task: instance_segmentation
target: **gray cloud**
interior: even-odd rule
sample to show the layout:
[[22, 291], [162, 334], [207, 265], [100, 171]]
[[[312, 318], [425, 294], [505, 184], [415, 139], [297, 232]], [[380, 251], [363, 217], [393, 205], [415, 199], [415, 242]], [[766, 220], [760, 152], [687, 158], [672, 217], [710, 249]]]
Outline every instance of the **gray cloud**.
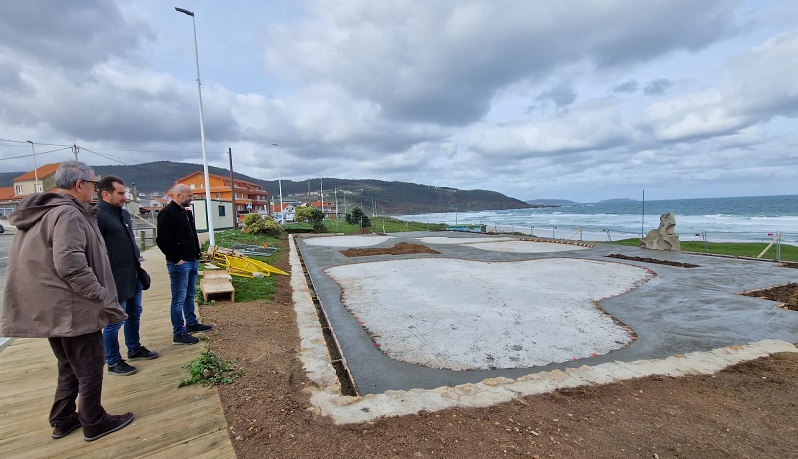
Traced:
[[113, 2], [102, 0], [85, 0], [54, 3], [46, 0], [27, 0], [23, 2], [0, 2], [0, 50], [49, 69], [56, 67], [81, 70], [90, 68], [115, 56], [121, 56], [136, 48], [142, 39], [152, 39], [153, 35], [147, 24], [130, 22]]
[[[767, 9], [741, 10], [736, 3], [705, 0], [635, 4], [614, 0], [599, 4], [585, 0], [565, 5], [539, 1], [493, 3], [474, 0], [379, 2], [310, 0], [277, 21], [268, 15], [242, 13], [210, 3], [197, 4], [208, 156], [212, 165], [226, 167], [226, 149], [232, 146], [238, 170], [263, 179], [276, 177], [274, 142], [279, 145], [283, 178], [332, 177], [402, 180], [435, 185], [493, 189], [524, 198], [595, 193], [679, 183], [678, 193], [718, 189], [750, 169], [752, 187], [789, 181], [784, 170], [794, 170], [796, 140], [791, 123], [798, 114], [797, 75], [798, 32], [785, 24], [787, 32], [756, 43], [743, 32], [774, 33], [746, 15]], [[80, 144], [91, 150], [134, 150], [129, 161], [173, 160], [199, 162], [201, 158], [190, 26], [160, 1], [112, 2], [67, 2], [58, 9], [46, 10], [44, 2], [0, 2], [0, 131], [3, 138]], [[27, 153], [24, 147], [0, 145], [0, 159]], [[23, 170], [29, 160], [2, 162], [6, 170]], [[779, 166], [768, 172], [762, 161]]]
[[733, 6], [725, 2], [680, 0], [647, 5], [630, 11], [626, 2], [617, 1], [598, 4], [590, 1], [562, 4], [516, 1], [497, 9], [482, 1], [453, 1], [413, 2], [406, 4], [350, 4], [348, 8], [319, 9], [317, 16], [298, 27], [271, 30], [268, 40], [275, 44], [268, 54], [270, 67], [288, 76], [306, 81], [327, 81], [380, 106], [385, 116], [396, 119], [417, 119], [449, 125], [462, 125], [478, 120], [486, 113], [497, 90], [520, 79], [540, 76], [589, 55], [592, 61], [603, 67], [646, 61], [677, 49], [697, 50], [728, 36], [734, 32]]
[[649, 95], [659, 95], [664, 93], [673, 86], [673, 82], [667, 79], [657, 79], [651, 82], [645, 86], [644, 90], [644, 94]]
[[617, 93], [632, 93], [637, 91], [639, 87], [638, 83], [635, 81], [628, 81], [618, 85], [612, 89], [612, 92]]
[[577, 96], [573, 88], [569, 82], [561, 81], [558, 84], [551, 88], [540, 93], [535, 100], [541, 102], [550, 101], [555, 104], [556, 107], [560, 108], [565, 107], [571, 104], [576, 100]]

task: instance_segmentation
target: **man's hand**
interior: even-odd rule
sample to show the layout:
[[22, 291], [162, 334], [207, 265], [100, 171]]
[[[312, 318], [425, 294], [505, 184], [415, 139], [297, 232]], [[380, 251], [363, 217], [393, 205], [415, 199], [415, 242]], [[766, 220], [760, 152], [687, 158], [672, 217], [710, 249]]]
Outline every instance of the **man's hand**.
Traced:
[[176, 263], [176, 266], [179, 266], [183, 264], [184, 262], [185, 261], [181, 259], [180, 261]]

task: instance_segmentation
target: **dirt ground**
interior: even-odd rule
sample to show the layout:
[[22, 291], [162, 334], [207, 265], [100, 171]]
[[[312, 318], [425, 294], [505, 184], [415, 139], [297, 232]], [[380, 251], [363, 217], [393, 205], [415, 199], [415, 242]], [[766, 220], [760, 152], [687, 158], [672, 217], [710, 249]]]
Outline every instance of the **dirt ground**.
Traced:
[[340, 251], [344, 256], [349, 257], [369, 256], [378, 255], [396, 255], [422, 253], [437, 254], [441, 253], [424, 245], [404, 242], [401, 242], [387, 248], [352, 248]]
[[[714, 375], [677, 378], [652, 377], [599, 386], [581, 387], [522, 399], [492, 407], [477, 409], [452, 409], [384, 419], [374, 422], [337, 426], [328, 419], [312, 415], [305, 389], [312, 384], [305, 376], [297, 356], [299, 337], [295, 322], [288, 277], [278, 276], [278, 291], [272, 301], [201, 306], [204, 320], [216, 326], [209, 336], [210, 348], [225, 358], [233, 358], [247, 374], [219, 390], [238, 458], [493, 458], [502, 457], [619, 458], [798, 458], [798, 353], [785, 353], [733, 366]], [[274, 265], [290, 272], [285, 243], [282, 260]]]

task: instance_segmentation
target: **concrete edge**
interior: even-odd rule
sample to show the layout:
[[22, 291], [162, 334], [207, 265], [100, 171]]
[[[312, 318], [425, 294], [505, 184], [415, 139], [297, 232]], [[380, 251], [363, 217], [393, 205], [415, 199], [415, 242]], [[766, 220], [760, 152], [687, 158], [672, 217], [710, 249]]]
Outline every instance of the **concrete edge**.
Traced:
[[415, 389], [404, 391], [391, 391], [363, 396], [341, 396], [341, 388], [331, 360], [299, 258], [296, 243], [292, 234], [289, 239], [290, 249], [291, 279], [294, 306], [301, 342], [299, 356], [308, 377], [316, 386], [306, 389], [309, 394], [313, 413], [330, 417], [335, 424], [363, 423], [390, 416], [408, 415], [422, 411], [436, 411], [454, 407], [487, 407], [526, 396], [544, 394], [560, 389], [589, 385], [598, 385], [656, 375], [675, 377], [702, 374], [712, 374], [732, 365], [781, 352], [798, 352], [798, 346], [779, 340], [764, 340], [743, 345], [734, 345], [708, 351], [679, 354], [663, 359], [641, 360], [633, 362], [615, 362], [528, 374], [516, 379], [501, 377], [450, 387], [445, 386], [429, 390]]

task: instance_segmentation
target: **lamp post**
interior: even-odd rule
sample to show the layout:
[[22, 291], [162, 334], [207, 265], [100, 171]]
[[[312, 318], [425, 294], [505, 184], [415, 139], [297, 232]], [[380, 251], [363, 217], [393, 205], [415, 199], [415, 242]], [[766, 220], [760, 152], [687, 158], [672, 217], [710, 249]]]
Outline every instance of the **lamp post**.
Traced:
[[39, 192], [38, 167], [37, 167], [35, 150], [33, 142], [28, 140], [27, 142], [31, 144], [32, 152], [34, 167], [34, 176], [35, 178], [34, 193]]
[[279, 148], [277, 144], [271, 144], [277, 148], [277, 154], [278, 176], [278, 182], [279, 190], [280, 206], [281, 212], [280, 210], [281, 218], [282, 222], [285, 223], [286, 219], [285, 218], [283, 203], [281, 183], [280, 157], [279, 152]]
[[210, 248], [215, 246], [214, 230], [211, 203], [211, 197], [209, 175], [206, 148], [203, 109], [201, 91], [201, 82], [199, 68], [196, 26], [193, 12], [182, 8], [175, 7], [175, 11], [191, 16], [193, 25], [194, 35], [195, 58], [197, 77], [197, 83], [199, 103], [200, 126], [204, 174], [204, 180], [206, 200], [206, 217], [208, 226], [209, 240]]

